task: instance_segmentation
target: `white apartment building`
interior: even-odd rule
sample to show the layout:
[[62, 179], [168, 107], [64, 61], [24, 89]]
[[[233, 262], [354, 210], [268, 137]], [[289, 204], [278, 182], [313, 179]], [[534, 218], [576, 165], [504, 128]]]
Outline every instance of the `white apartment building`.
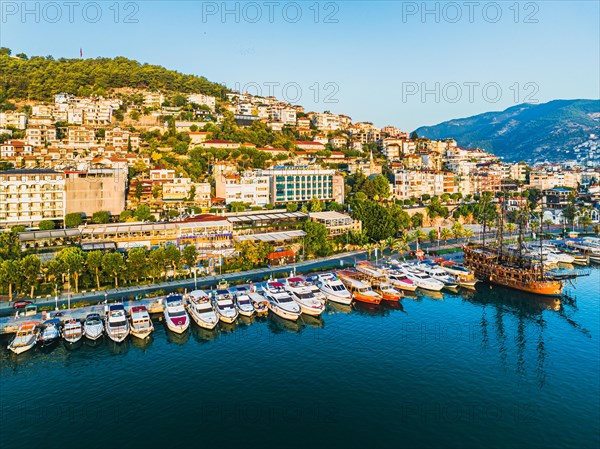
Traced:
[[205, 105], [209, 107], [214, 112], [216, 105], [216, 99], [215, 97], [199, 93], [197, 94], [192, 94], [188, 95], [187, 100], [190, 103], [194, 103], [198, 105]]
[[26, 130], [26, 142], [30, 145], [37, 147], [41, 147], [47, 144], [51, 144], [57, 142], [57, 133], [56, 129], [52, 126], [36, 126], [34, 127], [28, 127]]
[[7, 111], [5, 112], [0, 112], [0, 128], [4, 128], [13, 127], [22, 130], [26, 128], [27, 122], [27, 115], [24, 113], [13, 111]]
[[117, 147], [126, 148], [130, 142], [131, 144], [131, 148], [135, 150], [139, 148], [140, 143], [140, 139], [138, 134], [132, 133], [130, 131], [122, 129], [118, 127], [113, 129], [107, 129], [105, 133], [105, 141], [106, 145]]
[[17, 169], [0, 172], [0, 227], [11, 227], [17, 225], [33, 226], [44, 220], [63, 220], [65, 213], [65, 175], [61, 172], [42, 169]]
[[341, 128], [340, 119], [338, 115], [326, 113], [314, 113], [312, 120], [313, 123], [319, 131], [335, 131]]
[[419, 197], [424, 194], [435, 195], [440, 195], [444, 193], [453, 193], [454, 189], [454, 179], [451, 173], [429, 170], [409, 170], [401, 169], [394, 172], [393, 194], [395, 198], [403, 200], [413, 197]]
[[270, 182], [271, 180], [269, 176], [263, 176], [251, 171], [242, 175], [236, 174], [217, 175], [215, 180], [216, 186], [216, 197], [225, 199], [226, 205], [235, 202], [244, 202], [254, 206], [263, 206], [270, 203]]
[[33, 146], [29, 145], [22, 141], [10, 140], [0, 145], [0, 158], [12, 158], [18, 156], [25, 156], [32, 155], [33, 151]]
[[96, 142], [96, 137], [94, 129], [89, 128], [85, 127], [69, 127], [67, 133], [67, 146], [74, 148], [86, 149], [95, 144]]

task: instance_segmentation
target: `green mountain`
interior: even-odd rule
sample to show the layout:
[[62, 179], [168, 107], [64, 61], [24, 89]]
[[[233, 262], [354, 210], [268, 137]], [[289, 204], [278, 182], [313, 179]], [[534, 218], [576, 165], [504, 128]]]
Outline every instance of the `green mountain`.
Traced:
[[52, 100], [54, 94], [63, 92], [81, 95], [99, 94], [103, 95], [116, 88], [132, 88], [144, 90], [159, 90], [165, 92], [202, 93], [222, 98], [227, 91], [225, 86], [210, 82], [204, 77], [182, 74], [157, 65], [143, 64], [123, 57], [88, 59], [71, 59], [34, 56], [28, 59], [19, 58], [0, 52], [0, 104], [6, 100], [22, 100], [26, 99], [44, 101]]
[[433, 139], [454, 138], [460, 146], [479, 147], [504, 158], [508, 161], [559, 161], [575, 158], [574, 148], [590, 140], [590, 134], [600, 135], [600, 100], [575, 99], [577, 100], [556, 100], [541, 104], [520, 104], [499, 112], [489, 112], [466, 118], [450, 120], [437, 125], [418, 128], [416, 131], [419, 136]]

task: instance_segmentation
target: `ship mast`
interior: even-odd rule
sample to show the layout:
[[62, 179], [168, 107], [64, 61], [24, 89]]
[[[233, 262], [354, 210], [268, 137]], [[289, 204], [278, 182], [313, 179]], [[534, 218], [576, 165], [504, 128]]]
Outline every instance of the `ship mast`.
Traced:
[[543, 215], [543, 204], [544, 196], [540, 201], [540, 225], [538, 234], [539, 234], [540, 257], [540, 267], [541, 277], [543, 280], [544, 276], [544, 265], [542, 245], [543, 241], [542, 237]]

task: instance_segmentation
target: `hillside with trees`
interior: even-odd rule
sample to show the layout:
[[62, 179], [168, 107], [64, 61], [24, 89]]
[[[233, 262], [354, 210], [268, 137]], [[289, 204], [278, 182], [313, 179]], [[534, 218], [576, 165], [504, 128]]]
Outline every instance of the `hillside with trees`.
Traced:
[[50, 101], [55, 94], [63, 92], [80, 96], [105, 95], [115, 89], [126, 88], [154, 91], [189, 93], [201, 93], [221, 98], [229, 91], [225, 86], [210, 82], [205, 77], [183, 74], [157, 65], [145, 64], [123, 57], [88, 59], [71, 59], [36, 56], [28, 57], [23, 54], [11, 57], [9, 49], [3, 47], [0, 51], [0, 104], [9, 100], [29, 100]]

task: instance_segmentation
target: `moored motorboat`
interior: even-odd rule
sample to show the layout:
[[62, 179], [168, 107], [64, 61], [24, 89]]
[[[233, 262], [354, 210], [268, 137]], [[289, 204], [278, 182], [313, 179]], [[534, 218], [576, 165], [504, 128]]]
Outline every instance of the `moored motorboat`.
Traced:
[[63, 338], [66, 342], [70, 344], [74, 344], [80, 341], [83, 336], [83, 329], [82, 325], [80, 321], [76, 319], [68, 319], [63, 325], [62, 330], [62, 334]]
[[235, 293], [235, 304], [240, 315], [244, 316], [249, 317], [253, 316], [255, 312], [254, 307], [250, 298], [248, 295], [249, 291], [247, 288], [238, 288]]
[[373, 290], [368, 282], [361, 281], [348, 274], [337, 274], [346, 287], [352, 294], [354, 299], [363, 303], [374, 304], [379, 304], [382, 299], [381, 295]]
[[38, 337], [38, 344], [42, 347], [46, 347], [50, 346], [59, 341], [60, 337], [60, 331], [61, 323], [60, 319], [56, 318], [52, 318], [47, 320], [42, 323], [42, 329]]
[[284, 289], [284, 285], [279, 282], [274, 282], [272, 281], [267, 283], [263, 290], [264, 296], [268, 301], [268, 308], [276, 315], [287, 320], [296, 321], [302, 313], [299, 304], [293, 300], [289, 293]]
[[389, 282], [396, 288], [406, 291], [414, 292], [418, 286], [403, 273], [399, 271], [394, 270], [389, 272], [388, 277]]
[[100, 338], [103, 334], [104, 329], [104, 325], [100, 316], [98, 313], [91, 313], [87, 315], [83, 325], [84, 336], [90, 340], [95, 341]]
[[20, 325], [15, 336], [8, 346], [9, 350], [16, 354], [20, 354], [31, 349], [36, 343], [39, 333], [38, 322], [25, 322]]
[[178, 334], [185, 332], [189, 326], [189, 317], [185, 309], [183, 301], [183, 296], [178, 294], [172, 294], [165, 297], [164, 302], [164, 308], [163, 315], [168, 329]]
[[269, 307], [269, 303], [267, 299], [259, 293], [251, 290], [248, 294], [254, 308], [255, 312], [258, 316], [264, 316], [268, 315]]
[[386, 282], [373, 282], [372, 287], [374, 291], [382, 296], [382, 300], [387, 301], [398, 301], [404, 296], [402, 291], [395, 289], [390, 283]]
[[345, 305], [351, 304], [353, 299], [351, 294], [344, 285], [342, 281], [333, 273], [324, 273], [318, 275], [315, 284], [326, 296], [327, 300]]
[[207, 329], [214, 329], [218, 323], [219, 319], [214, 309], [208, 293], [202, 290], [194, 290], [187, 295], [187, 308], [191, 317], [198, 326]]
[[238, 317], [238, 311], [236, 307], [232, 296], [230, 292], [226, 289], [220, 289], [215, 292], [214, 298], [214, 302], [215, 310], [219, 319], [225, 323], [230, 324], [234, 322]]
[[130, 333], [135, 337], [142, 339], [148, 338], [153, 331], [154, 331], [154, 327], [149, 313], [146, 307], [142, 305], [136, 305], [131, 308], [129, 313], [130, 325]]
[[293, 300], [297, 302], [301, 309], [302, 313], [313, 316], [320, 316], [325, 309], [324, 304], [316, 298], [310, 288], [309, 289], [302, 278], [294, 277], [286, 279], [284, 286], [285, 290], [289, 293]]
[[426, 261], [422, 263], [417, 265], [417, 268], [432, 277], [432, 278], [441, 282], [444, 284], [444, 288], [451, 289], [458, 289], [459, 284], [456, 278], [448, 273], [435, 263], [431, 261]]
[[413, 266], [408, 264], [404, 264], [401, 268], [404, 274], [418, 286], [416, 287], [423, 289], [433, 291], [441, 291], [444, 287], [444, 283], [440, 281], [433, 278], [427, 274]]
[[129, 334], [130, 330], [129, 322], [128, 322], [125, 309], [123, 304], [113, 304], [109, 306], [107, 314], [105, 318], [105, 329], [108, 336], [113, 342], [119, 343], [125, 340]]

